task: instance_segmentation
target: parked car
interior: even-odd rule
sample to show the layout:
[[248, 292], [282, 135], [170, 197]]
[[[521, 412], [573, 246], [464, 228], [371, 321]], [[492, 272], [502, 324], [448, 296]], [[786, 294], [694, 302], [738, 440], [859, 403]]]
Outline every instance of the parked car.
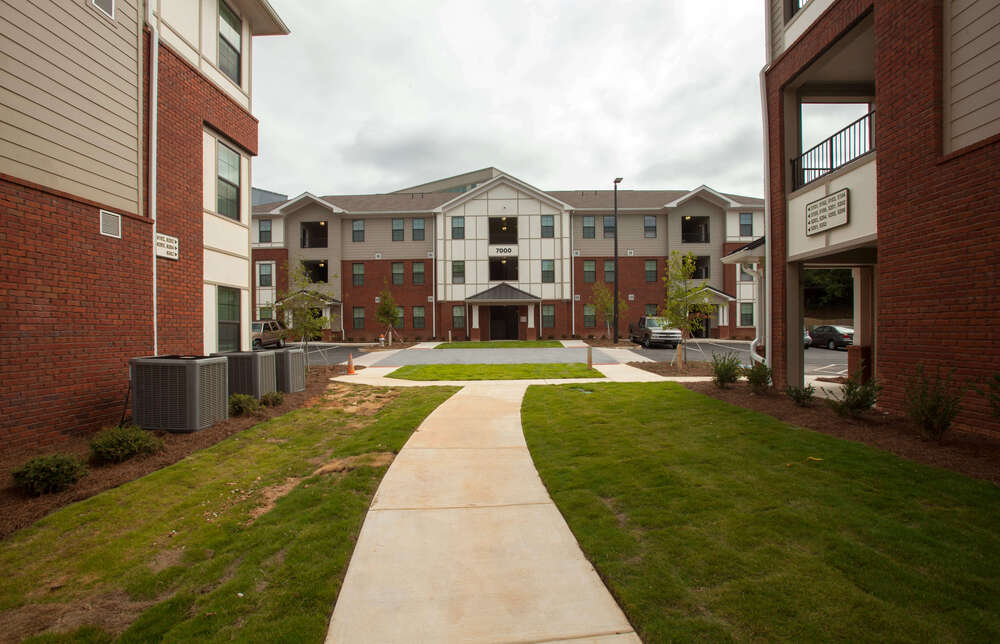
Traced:
[[266, 347], [282, 347], [285, 345], [284, 334], [284, 327], [281, 323], [271, 320], [252, 321], [251, 331], [252, 349], [257, 350]]
[[812, 346], [820, 346], [832, 350], [853, 344], [854, 328], [837, 325], [821, 325], [813, 328], [811, 335], [812, 340], [811, 342]]
[[635, 323], [629, 325], [630, 340], [646, 347], [653, 345], [660, 344], [674, 348], [682, 341], [682, 332], [678, 329], [670, 327], [665, 318], [643, 316]]
[[803, 349], [809, 349], [812, 343], [812, 339], [810, 335], [808, 330], [803, 326]]

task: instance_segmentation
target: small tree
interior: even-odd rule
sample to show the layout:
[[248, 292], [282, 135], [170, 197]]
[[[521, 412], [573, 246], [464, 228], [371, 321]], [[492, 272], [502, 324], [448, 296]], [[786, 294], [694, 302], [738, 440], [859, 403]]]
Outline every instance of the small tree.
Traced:
[[393, 334], [400, 335], [394, 330], [398, 320], [398, 314], [397, 305], [393, 295], [386, 284], [380, 293], [379, 298], [379, 303], [376, 309], [375, 315], [377, 320], [382, 324], [386, 326], [386, 336], [391, 347]]
[[683, 255], [674, 250], [666, 264], [666, 272], [663, 280], [665, 284], [665, 299], [661, 314], [670, 324], [682, 332], [682, 343], [677, 348], [677, 359], [682, 366], [686, 360], [686, 343], [693, 333], [704, 328], [705, 320], [711, 313], [714, 308], [710, 301], [705, 281], [695, 281], [693, 277], [696, 269], [695, 256], [691, 253]]
[[[613, 296], [611, 290], [603, 283], [599, 282], [594, 285], [590, 302], [595, 306], [595, 311], [597, 316], [605, 321], [607, 337], [611, 338], [611, 328], [614, 318], [614, 309]], [[619, 295], [618, 305], [619, 319], [626, 318], [628, 306], [625, 300]]]
[[317, 283], [313, 282], [303, 263], [299, 262], [289, 270], [289, 291], [281, 296], [279, 311], [291, 325], [283, 332], [286, 339], [298, 338], [303, 344], [307, 366], [309, 352], [308, 347], [309, 341], [330, 325], [329, 317], [315, 314], [327, 304], [324, 294], [317, 290]]

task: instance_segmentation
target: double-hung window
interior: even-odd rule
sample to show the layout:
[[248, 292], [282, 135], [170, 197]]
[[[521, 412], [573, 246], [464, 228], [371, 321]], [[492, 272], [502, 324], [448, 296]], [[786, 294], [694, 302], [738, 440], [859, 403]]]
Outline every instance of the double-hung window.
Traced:
[[749, 212], [741, 212], [739, 215], [739, 220], [740, 236], [744, 237], [753, 236], [753, 214]]
[[411, 223], [412, 230], [411, 235], [413, 241], [421, 241], [425, 240], [425, 219], [421, 218], [412, 219], [412, 225]]
[[604, 260], [604, 281], [610, 283], [614, 281], [615, 277], [615, 260]]
[[258, 230], [259, 230], [258, 239], [259, 243], [270, 243], [272, 240], [272, 219], [259, 219]]
[[452, 239], [465, 239], [465, 221], [463, 216], [454, 216], [451, 218], [452, 226]]
[[585, 283], [594, 283], [596, 280], [596, 260], [584, 260], [583, 265], [583, 278]]
[[645, 270], [645, 282], [650, 283], [655, 282], [657, 278], [657, 264], [656, 260], [646, 260], [644, 264]]
[[258, 287], [269, 287], [273, 286], [273, 278], [272, 274], [273, 264], [269, 263], [258, 263]]
[[615, 226], [615, 218], [612, 214], [612, 216], [603, 216], [603, 234], [604, 238], [614, 238], [616, 233]]
[[220, 70], [238, 85], [241, 85], [241, 52], [242, 22], [240, 18], [224, 1], [220, 0], [219, 5], [219, 48], [218, 57]]
[[217, 290], [218, 338], [218, 352], [240, 351], [240, 298], [241, 294], [239, 289], [219, 286]]
[[217, 213], [240, 222], [240, 196], [241, 190], [240, 155], [228, 146], [219, 141], [217, 145]]
[[352, 221], [352, 242], [365, 242], [365, 222], [361, 219], [356, 219]]
[[365, 268], [363, 263], [354, 263], [352, 266], [352, 282], [353, 286], [364, 286]]
[[364, 329], [365, 311], [364, 307], [353, 307], [352, 313], [353, 321], [353, 329]]
[[542, 328], [553, 328], [555, 315], [554, 309], [554, 305], [542, 305], [542, 309], [541, 313], [542, 317]]
[[414, 329], [425, 329], [425, 306], [412, 306], [413, 326]]
[[583, 308], [583, 326], [586, 328], [591, 328], [596, 327], [596, 309], [595, 305], [589, 304], [585, 304]]
[[414, 262], [412, 266], [412, 282], [416, 285], [423, 285], [425, 282], [425, 266], [423, 262]]
[[646, 317], [655, 317], [657, 314], [658, 305], [654, 304], [646, 304], [644, 308], [644, 312]]
[[452, 327], [455, 329], [465, 329], [465, 305], [453, 305], [452, 310]]
[[582, 237], [585, 239], [591, 239], [595, 238], [595, 216], [584, 216], [582, 223]]
[[554, 283], [554, 260], [541, 260], [541, 277], [543, 283]]
[[400, 218], [393, 218], [392, 221], [392, 241], [404, 241], [404, 219]]
[[657, 238], [657, 227], [656, 216], [646, 215], [648, 216], [644, 216], [644, 238]]
[[740, 305], [740, 327], [749, 327], [754, 326], [754, 304], [751, 302], [742, 302]]
[[541, 238], [554, 238], [554, 215], [541, 215]]
[[392, 285], [404, 285], [404, 262], [392, 262]]
[[452, 282], [455, 284], [465, 284], [465, 261], [452, 261]]

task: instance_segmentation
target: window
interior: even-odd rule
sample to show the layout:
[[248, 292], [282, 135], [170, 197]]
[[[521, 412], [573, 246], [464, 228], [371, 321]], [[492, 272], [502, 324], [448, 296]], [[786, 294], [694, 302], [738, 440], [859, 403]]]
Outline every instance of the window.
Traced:
[[393, 262], [391, 272], [392, 270], [392, 285], [404, 285], [404, 262]]
[[353, 323], [353, 329], [363, 329], [365, 320], [365, 311], [364, 307], [353, 307], [352, 311]]
[[644, 216], [644, 238], [657, 238], [657, 225], [656, 216]]
[[739, 222], [740, 236], [753, 236], [753, 214], [748, 212], [744, 213], [740, 212], [739, 215]]
[[554, 238], [554, 215], [541, 215], [541, 238]]
[[425, 219], [421, 218], [417, 218], [412, 220], [411, 228], [412, 227], [411, 235], [413, 241], [421, 241], [425, 240]]
[[682, 243], [710, 243], [709, 230], [709, 217], [701, 217], [685, 216], [682, 220]]
[[416, 285], [421, 285], [425, 283], [425, 266], [423, 262], [414, 262], [412, 266], [412, 282]]
[[514, 217], [490, 217], [488, 221], [489, 229], [489, 244], [518, 244], [518, 236], [517, 219]]
[[644, 264], [645, 272], [645, 282], [650, 283], [655, 282], [657, 278], [657, 264], [656, 260], [646, 260]]
[[739, 281], [744, 282], [748, 282], [753, 281], [753, 275], [748, 272], [743, 264], [739, 264]]
[[393, 218], [392, 221], [392, 241], [404, 241], [404, 219], [400, 218]]
[[273, 315], [273, 311], [272, 307], [260, 307], [259, 312], [259, 319], [264, 320], [268, 320], [272, 319]]
[[241, 48], [242, 22], [239, 16], [224, 2], [220, 0], [219, 5], [219, 50], [218, 55], [219, 69], [238, 85], [241, 85]]
[[301, 248], [327, 248], [327, 226], [325, 221], [317, 222], [301, 222], [300, 227], [301, 234], [300, 245]]
[[586, 328], [591, 328], [596, 327], [596, 309], [595, 305], [589, 304], [585, 304], [583, 308], [583, 326]]
[[217, 213], [238, 221], [240, 220], [240, 155], [236, 152], [221, 142], [217, 142]]
[[644, 313], [646, 317], [656, 317], [658, 310], [658, 304], [646, 304], [645, 306]]
[[272, 219], [261, 219], [259, 222], [259, 232], [258, 239], [259, 243], [270, 243], [272, 240]]
[[454, 305], [452, 308], [452, 327], [455, 329], [465, 329], [465, 309], [464, 305]]
[[356, 219], [352, 221], [352, 242], [365, 242], [365, 224], [364, 220]]
[[425, 308], [422, 306], [415, 306], [412, 308], [413, 322], [413, 329], [425, 329]]
[[240, 351], [240, 289], [218, 286], [217, 291], [218, 335], [217, 343], [219, 352]]
[[465, 261], [452, 261], [452, 282], [455, 284], [465, 284]]
[[610, 283], [614, 281], [615, 277], [615, 264], [614, 260], [605, 260], [603, 268], [604, 268], [604, 281]]
[[541, 278], [543, 283], [554, 283], [554, 260], [541, 260]]
[[92, 4], [110, 18], [114, 20], [115, 14], [115, 4], [114, 0], [92, 0]]
[[314, 261], [302, 261], [307, 276], [310, 281], [316, 283], [328, 283], [328, 274], [327, 263], [322, 260], [316, 260]]
[[518, 281], [518, 262], [517, 258], [501, 258], [495, 257], [489, 259], [489, 277], [490, 281]]
[[582, 237], [586, 239], [591, 239], [595, 238], [595, 218], [592, 216], [583, 216], [583, 226]]
[[465, 239], [465, 226], [464, 217], [452, 216], [452, 239]]
[[363, 263], [354, 263], [352, 266], [352, 282], [353, 286], [364, 286], [365, 268]]
[[397, 306], [396, 309], [396, 321], [393, 328], [401, 329], [405, 327], [405, 311], [403, 307]]
[[554, 305], [542, 305], [542, 328], [553, 328], [555, 315], [554, 309]]
[[269, 287], [273, 286], [273, 278], [272, 274], [273, 268], [273, 264], [269, 263], [258, 263], [258, 287]]
[[697, 279], [708, 279], [710, 276], [710, 257], [706, 256], [697, 256], [695, 259], [695, 269], [692, 278]]
[[603, 234], [604, 238], [615, 238], [615, 216], [603, 216]]
[[594, 283], [596, 280], [596, 260], [584, 260], [583, 265], [583, 274], [585, 283]]
[[751, 302], [742, 302], [740, 305], [740, 327], [750, 327], [754, 325], [754, 304]]

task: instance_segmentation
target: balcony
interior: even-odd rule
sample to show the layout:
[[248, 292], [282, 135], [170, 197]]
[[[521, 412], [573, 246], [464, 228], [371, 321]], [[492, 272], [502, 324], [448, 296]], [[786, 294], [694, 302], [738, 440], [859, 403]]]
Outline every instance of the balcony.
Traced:
[[820, 178], [875, 150], [874, 137], [874, 126], [875, 110], [868, 113], [796, 158], [791, 160], [792, 170], [792, 189], [795, 191]]

